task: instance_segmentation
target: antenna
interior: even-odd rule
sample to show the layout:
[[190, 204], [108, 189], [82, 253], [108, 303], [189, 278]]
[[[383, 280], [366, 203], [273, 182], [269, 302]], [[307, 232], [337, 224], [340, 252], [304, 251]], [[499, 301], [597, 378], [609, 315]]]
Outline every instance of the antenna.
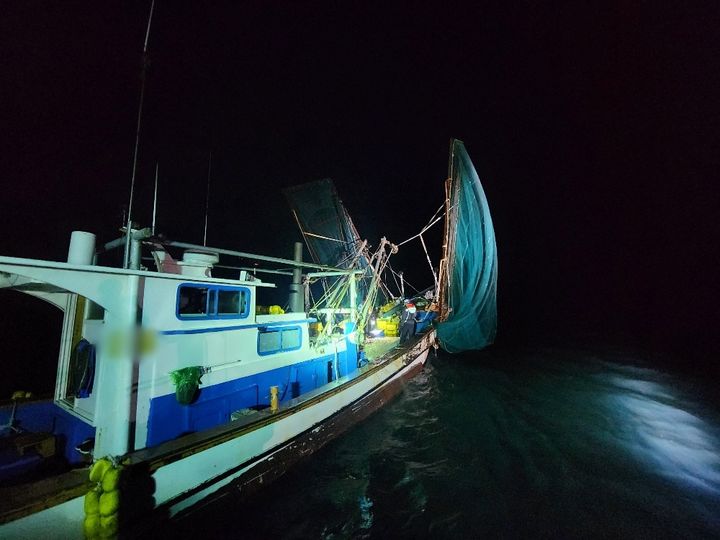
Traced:
[[148, 63], [149, 65], [147, 51], [152, 18], [154, 9], [154, 0], [152, 0], [148, 21], [145, 38], [142, 58], [143, 62], [141, 74], [141, 85], [134, 150], [129, 202], [128, 209], [124, 261], [123, 268], [129, 268], [130, 244], [132, 221], [132, 210], [134, 190], [136, 176], [138, 155], [140, 132], [145, 89], [146, 75]]
[[210, 185], [211, 175], [212, 157], [212, 153], [210, 150], [209, 159], [207, 181], [206, 197], [205, 220], [204, 227], [203, 246], [207, 246], [207, 235], [208, 221], [209, 205]]
[[153, 209], [152, 220], [152, 231], [153, 237], [155, 234], [156, 221], [157, 205], [158, 181], [159, 162], [156, 162], [155, 180], [154, 187]]

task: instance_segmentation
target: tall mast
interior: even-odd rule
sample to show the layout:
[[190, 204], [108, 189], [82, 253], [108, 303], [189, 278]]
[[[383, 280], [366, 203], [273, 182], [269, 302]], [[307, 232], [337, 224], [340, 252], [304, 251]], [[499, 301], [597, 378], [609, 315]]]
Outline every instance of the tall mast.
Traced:
[[134, 150], [128, 211], [128, 218], [126, 232], [126, 236], [123, 267], [127, 269], [129, 265], [130, 247], [130, 241], [132, 233], [132, 210], [134, 190], [137, 168], [139, 144], [144, 97], [147, 67], [149, 63], [147, 53], [151, 24], [154, 8], [154, 0], [152, 0], [150, 10], [143, 49], [142, 62], [140, 98], [139, 102]]

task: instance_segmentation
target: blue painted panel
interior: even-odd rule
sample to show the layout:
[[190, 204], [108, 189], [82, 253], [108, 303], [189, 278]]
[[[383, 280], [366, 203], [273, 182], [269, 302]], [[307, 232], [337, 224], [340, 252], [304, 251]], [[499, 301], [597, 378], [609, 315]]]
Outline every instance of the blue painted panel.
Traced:
[[339, 378], [348, 375], [356, 370], [358, 366], [358, 347], [356, 343], [350, 339], [350, 334], [354, 332], [356, 328], [356, 323], [349, 321], [345, 323], [346, 347], [346, 352], [339, 361]]
[[[51, 401], [37, 401], [18, 404], [16, 412], [16, 424], [21, 430], [32, 432], [52, 433], [56, 436], [58, 453], [64, 456], [70, 464], [81, 463], [83, 457], [75, 450], [76, 446], [86, 439], [94, 437], [95, 428], [61, 408]], [[11, 413], [12, 405], [0, 408], [0, 424], [8, 423]]]
[[[201, 389], [195, 401], [189, 405], [180, 405], [173, 393], [151, 399], [148, 422], [147, 446], [154, 446], [185, 434], [204, 430], [230, 421], [231, 412], [243, 409], [268, 407], [270, 403], [270, 386], [279, 386], [280, 401], [285, 402], [328, 383], [328, 364], [334, 362], [334, 355], [328, 355], [315, 359], [207, 387]], [[340, 354], [338, 359], [340, 376], [351, 372], [350, 366], [357, 368], [356, 356], [349, 358], [344, 354]]]
[[416, 333], [420, 333], [424, 331], [431, 323], [436, 317], [436, 313], [428, 311], [418, 312], [416, 327]]

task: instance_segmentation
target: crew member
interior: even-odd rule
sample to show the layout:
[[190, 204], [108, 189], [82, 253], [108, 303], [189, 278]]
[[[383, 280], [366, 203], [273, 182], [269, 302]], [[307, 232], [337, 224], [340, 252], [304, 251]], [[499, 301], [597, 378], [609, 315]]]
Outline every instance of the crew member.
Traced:
[[414, 304], [409, 301], [406, 305], [401, 317], [400, 340], [400, 344], [402, 344], [413, 337], [415, 333], [416, 313], [416, 308]]

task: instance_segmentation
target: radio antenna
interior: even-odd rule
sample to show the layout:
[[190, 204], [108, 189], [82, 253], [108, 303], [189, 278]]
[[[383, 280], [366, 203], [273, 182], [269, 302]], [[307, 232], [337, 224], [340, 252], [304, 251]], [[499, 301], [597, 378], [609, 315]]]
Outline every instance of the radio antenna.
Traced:
[[211, 150], [209, 156], [208, 173], [207, 178], [206, 199], [205, 216], [204, 231], [203, 242], [203, 246], [207, 246], [207, 235], [208, 221], [209, 205], [210, 185], [211, 177], [212, 155]]
[[154, 188], [153, 209], [152, 220], [152, 235], [155, 235], [156, 220], [157, 206], [158, 182], [159, 163], [156, 161], [155, 179]]
[[132, 210], [134, 190], [137, 168], [139, 141], [141, 129], [142, 112], [143, 108], [147, 67], [149, 63], [148, 54], [148, 45], [155, 0], [152, 0], [148, 20], [143, 49], [141, 79], [141, 85], [134, 150], [130, 192], [127, 219], [126, 237], [123, 268], [129, 268], [130, 243], [132, 224]]

